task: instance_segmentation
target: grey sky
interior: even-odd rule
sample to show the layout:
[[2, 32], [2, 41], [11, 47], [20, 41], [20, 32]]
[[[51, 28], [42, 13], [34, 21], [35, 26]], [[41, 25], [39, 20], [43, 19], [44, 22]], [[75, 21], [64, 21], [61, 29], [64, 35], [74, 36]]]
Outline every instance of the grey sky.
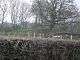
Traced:
[[[76, 3], [78, 8], [80, 8], [80, 0], [75, 0], [75, 4]], [[21, 0], [26, 2], [30, 4], [31, 4], [33, 0]]]
[[77, 5], [77, 6], [79, 9], [80, 11], [80, 0], [75, 0], [75, 2]]
[[21, 0], [28, 3], [31, 5], [33, 0]]
[[[75, 3], [76, 5], [79, 9], [80, 11], [80, 0], [75, 0]], [[30, 4], [31, 5], [33, 0], [21, 0], [22, 2], [26, 2]], [[30, 22], [34, 22], [34, 20], [35, 20], [33, 16], [27, 20]], [[10, 15], [7, 19], [8, 19], [8, 22], [10, 22], [10, 17], [9, 19]]]
[[[80, 0], [75, 0], [75, 4], [76, 3], [79, 8], [80, 6]], [[21, 0], [26, 2], [30, 4], [32, 4], [30, 3], [34, 0]]]

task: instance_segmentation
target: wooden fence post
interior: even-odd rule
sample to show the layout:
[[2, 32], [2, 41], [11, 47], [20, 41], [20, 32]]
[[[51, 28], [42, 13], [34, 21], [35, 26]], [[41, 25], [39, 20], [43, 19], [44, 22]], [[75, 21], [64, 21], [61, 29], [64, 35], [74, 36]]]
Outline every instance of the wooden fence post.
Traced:
[[34, 36], [33, 36], [35, 39], [36, 35], [34, 31]]
[[60, 38], [61, 40], [62, 38], [62, 34]]
[[71, 41], [73, 37], [71, 34]]
[[42, 35], [43, 39], [44, 37], [44, 32]]
[[40, 39], [41, 37], [41, 32], [39, 35]]

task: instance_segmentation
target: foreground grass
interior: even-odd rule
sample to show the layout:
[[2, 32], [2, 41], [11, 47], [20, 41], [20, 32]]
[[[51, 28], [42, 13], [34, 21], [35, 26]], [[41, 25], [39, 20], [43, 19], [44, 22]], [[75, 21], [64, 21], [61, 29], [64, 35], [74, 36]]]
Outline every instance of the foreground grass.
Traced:
[[78, 41], [73, 40], [75, 41], [69, 40], [62, 40], [56, 39], [52, 38], [54, 39], [50, 38], [30, 38], [28, 39], [24, 38], [26, 39], [20, 38], [22, 39], [18, 38], [10, 38], [6, 39], [4, 36], [4, 38], [0, 38], [0, 60], [74, 60], [72, 59], [76, 60], [80, 60], [80, 41], [76, 40]]

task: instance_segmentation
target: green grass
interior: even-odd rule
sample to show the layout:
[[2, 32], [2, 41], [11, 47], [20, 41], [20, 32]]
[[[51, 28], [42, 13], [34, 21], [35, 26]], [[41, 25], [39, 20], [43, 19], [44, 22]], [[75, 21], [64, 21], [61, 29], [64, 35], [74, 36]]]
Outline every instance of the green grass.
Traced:
[[18, 35], [23, 36], [27, 36], [29, 34], [27, 33], [32, 33], [32, 29], [26, 28], [17, 28], [15, 29], [11, 28], [7, 29], [9, 28], [0, 30], [0, 35], [12, 35], [17, 36]]

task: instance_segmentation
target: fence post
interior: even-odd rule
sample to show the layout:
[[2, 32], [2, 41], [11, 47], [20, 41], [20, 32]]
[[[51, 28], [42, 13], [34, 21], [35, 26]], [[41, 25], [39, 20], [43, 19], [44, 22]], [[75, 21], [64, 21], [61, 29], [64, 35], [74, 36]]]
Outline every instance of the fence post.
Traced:
[[71, 41], [73, 37], [71, 34]]
[[44, 37], [44, 32], [42, 35], [43, 39]]
[[34, 31], [34, 36], [33, 36], [35, 39], [36, 35]]
[[40, 39], [41, 37], [41, 32], [39, 35]]
[[62, 40], [62, 35], [60, 36], [61, 38], [60, 39]]

